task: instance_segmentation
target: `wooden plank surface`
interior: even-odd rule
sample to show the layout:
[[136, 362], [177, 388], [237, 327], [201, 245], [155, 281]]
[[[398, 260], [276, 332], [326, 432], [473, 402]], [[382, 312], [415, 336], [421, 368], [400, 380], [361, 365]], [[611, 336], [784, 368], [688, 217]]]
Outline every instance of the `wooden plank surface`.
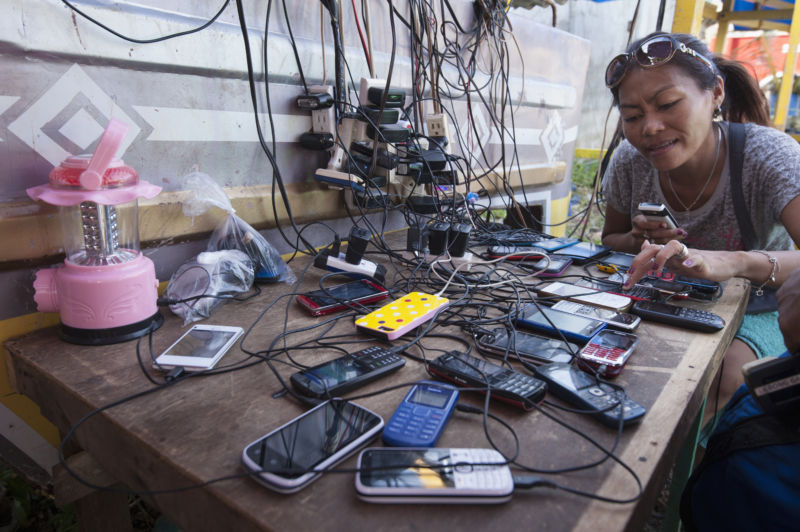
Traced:
[[[294, 399], [272, 397], [282, 386], [263, 361], [220, 375], [190, 379], [160, 388], [147, 381], [137, 361], [137, 341], [95, 348], [62, 343], [54, 327], [6, 342], [18, 390], [33, 399], [63, 434], [91, 410], [121, 402], [90, 417], [72, 436], [112, 477], [137, 490], [185, 530], [336, 530], [491, 529], [515, 528], [601, 530], [640, 529], [697, 411], [715, 370], [742, 317], [747, 282], [729, 281], [721, 299], [708, 308], [721, 315], [729, 325], [717, 334], [702, 334], [644, 322], [637, 331], [640, 346], [616, 382], [649, 410], [640, 425], [626, 429], [614, 452], [640, 478], [646, 494], [635, 504], [597, 503], [563, 491], [542, 488], [516, 494], [510, 503], [497, 506], [371, 505], [357, 500], [352, 472], [327, 474], [295, 495], [279, 495], [244, 477], [239, 458], [244, 446], [305, 410]], [[613, 498], [635, 497], [638, 488], [632, 476], [587, 440], [537, 411], [523, 412], [509, 406], [493, 404], [491, 411], [510, 423], [521, 443], [518, 461], [536, 470], [552, 471], [602, 461], [600, 465], [567, 473], [543, 476], [564, 486]], [[326, 318], [310, 318], [288, 296], [265, 312], [268, 304], [291, 289], [281, 284], [262, 286], [263, 294], [246, 302], [227, 302], [206, 322], [253, 327], [242, 345], [251, 351], [265, 350], [281, 331], [322, 323]], [[489, 447], [480, 417], [456, 411], [437, 445]], [[546, 407], [546, 411], [567, 422], [607, 449], [613, 445], [617, 433], [589, 419]], [[406, 367], [393, 376], [365, 387], [364, 393], [428, 377], [421, 363], [408, 359]], [[356, 401], [388, 419], [408, 388], [401, 388]], [[152, 336], [153, 350], [157, 355], [185, 330], [181, 320], [167, 311], [165, 325]], [[291, 353], [296, 361], [309, 365], [339, 356], [341, 352], [323, 347]], [[505, 452], [514, 452], [514, 437], [496, 422], [488, 422], [492, 440]], [[367, 340], [357, 348], [375, 343], [357, 335], [351, 319], [340, 320], [329, 334], [344, 334], [338, 344], [350, 339]], [[225, 366], [251, 360], [236, 347], [221, 361]], [[310, 268], [302, 289], [315, 289], [323, 272]], [[443, 339], [426, 341], [426, 347], [462, 348], [456, 341]], [[287, 380], [294, 368], [279, 362], [274, 367]], [[289, 345], [317, 333], [311, 332], [287, 338]], [[192, 487], [231, 475], [237, 477], [200, 487]], [[461, 394], [468, 403], [483, 404], [477, 397]], [[147, 341], [142, 341], [142, 357], [148, 358]], [[296, 273], [302, 271], [303, 262], [291, 264]], [[343, 467], [354, 467], [353, 457]]]

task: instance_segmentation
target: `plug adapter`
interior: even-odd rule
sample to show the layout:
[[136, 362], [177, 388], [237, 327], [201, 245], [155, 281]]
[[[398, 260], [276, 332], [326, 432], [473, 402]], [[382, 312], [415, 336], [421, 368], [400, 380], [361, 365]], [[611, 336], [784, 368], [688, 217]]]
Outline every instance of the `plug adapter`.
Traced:
[[383, 265], [379, 265], [367, 260], [363, 259], [357, 264], [351, 264], [346, 261], [344, 253], [339, 253], [337, 257], [321, 254], [316, 257], [314, 261], [315, 267], [331, 271], [343, 273], [349, 276], [357, 279], [366, 277], [373, 279], [381, 283], [385, 282], [386, 269]]

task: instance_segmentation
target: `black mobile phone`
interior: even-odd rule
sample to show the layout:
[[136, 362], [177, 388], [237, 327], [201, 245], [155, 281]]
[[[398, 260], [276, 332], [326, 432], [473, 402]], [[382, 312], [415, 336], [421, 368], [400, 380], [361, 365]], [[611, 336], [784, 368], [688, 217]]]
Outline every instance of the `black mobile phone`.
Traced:
[[578, 408], [585, 410], [604, 425], [615, 428], [622, 422], [624, 427], [640, 420], [645, 413], [644, 407], [637, 403], [609, 384], [604, 383], [595, 377], [569, 364], [563, 363], [553, 363], [534, 367], [534, 371], [537, 376], [548, 384], [548, 389], [558, 398]]
[[548, 258], [540, 258], [537, 262], [531, 263], [521, 262], [518, 266], [529, 271], [537, 273], [539, 277], [557, 277], [562, 275], [573, 262], [572, 258], [566, 256], [550, 255], [548, 264]]
[[387, 289], [370, 280], [362, 279], [334, 286], [325, 290], [317, 290], [296, 296], [296, 300], [314, 316], [320, 316], [349, 308], [342, 302], [365, 304], [376, 302], [386, 298], [390, 295]]
[[321, 471], [338, 463], [375, 438], [383, 427], [383, 419], [377, 414], [354, 403], [339, 399], [335, 399], [320, 404], [246, 446], [242, 453], [241, 460], [244, 467], [254, 474], [253, 478], [265, 486], [282, 493], [293, 493], [301, 489], [321, 475]]
[[428, 362], [428, 369], [432, 374], [461, 386], [483, 389], [489, 388], [491, 392], [491, 397], [528, 410], [532, 409], [544, 396], [547, 387], [541, 380], [485, 360], [457, 351], [450, 351]]
[[354, 353], [348, 354], [330, 361], [302, 370], [291, 375], [290, 382], [301, 394], [318, 398], [327, 398], [341, 395], [375, 380], [381, 377], [398, 370], [405, 365], [405, 360], [397, 354], [378, 346], [373, 346]]
[[658, 322], [703, 332], [716, 332], [725, 327], [725, 321], [718, 315], [708, 311], [679, 306], [661, 302], [647, 301], [636, 301], [630, 311], [646, 320]]
[[609, 246], [602, 245], [589, 242], [579, 242], [575, 244], [561, 249], [554, 250], [553, 254], [567, 256], [572, 258], [574, 264], [583, 264], [590, 261], [595, 260], [605, 255], [612, 250]]
[[584, 345], [593, 336], [607, 326], [604, 322], [542, 306], [538, 307], [532, 303], [523, 307], [516, 316], [516, 323], [558, 338], [562, 335], [569, 341], [576, 342]]
[[540, 241], [535, 243], [535, 246], [550, 252], [575, 245], [580, 241], [576, 238], [568, 237], [559, 237]]
[[597, 268], [602, 271], [609, 273], [617, 273], [621, 272], [626, 273], [629, 269], [636, 255], [617, 251], [612, 251], [604, 256], [597, 259]]
[[494, 245], [487, 248], [487, 254], [491, 259], [495, 259], [503, 257], [507, 260], [522, 261], [537, 261], [548, 254], [546, 251], [538, 247], [532, 246], [508, 246]]
[[477, 338], [477, 345], [480, 350], [489, 356], [512, 360], [519, 358], [525, 361], [540, 364], [552, 362], [570, 362], [579, 349], [577, 344], [524, 331], [516, 330], [511, 333], [505, 328], [498, 328]]

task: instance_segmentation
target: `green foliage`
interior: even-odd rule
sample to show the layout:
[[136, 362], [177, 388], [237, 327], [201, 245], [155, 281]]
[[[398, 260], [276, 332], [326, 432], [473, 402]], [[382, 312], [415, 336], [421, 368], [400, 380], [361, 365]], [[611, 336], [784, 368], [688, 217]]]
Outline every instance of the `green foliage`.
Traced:
[[69, 506], [65, 508], [57, 508], [51, 495], [38, 488], [31, 485], [5, 465], [0, 464], [0, 527], [16, 523], [16, 532], [72, 532], [77, 530], [77, 519], [73, 508]]
[[574, 185], [578, 187], [587, 187], [591, 188], [593, 184], [597, 170], [599, 162], [597, 159], [583, 159], [575, 158], [574, 160], [571, 178]]

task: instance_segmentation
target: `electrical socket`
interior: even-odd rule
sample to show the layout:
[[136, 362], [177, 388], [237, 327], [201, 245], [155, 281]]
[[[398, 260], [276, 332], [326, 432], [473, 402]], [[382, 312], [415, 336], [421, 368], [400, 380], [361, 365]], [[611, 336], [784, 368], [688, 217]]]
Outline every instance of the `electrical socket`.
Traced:
[[312, 131], [316, 133], [329, 133], [335, 136], [335, 130], [333, 126], [334, 118], [334, 110], [332, 106], [331, 108], [314, 110], [311, 112], [312, 118]]
[[[426, 116], [426, 122], [428, 134], [429, 137], [444, 137], [450, 140], [449, 124], [447, 115], [443, 114], [437, 114]], [[449, 153], [450, 151], [450, 141], [444, 149]]]

